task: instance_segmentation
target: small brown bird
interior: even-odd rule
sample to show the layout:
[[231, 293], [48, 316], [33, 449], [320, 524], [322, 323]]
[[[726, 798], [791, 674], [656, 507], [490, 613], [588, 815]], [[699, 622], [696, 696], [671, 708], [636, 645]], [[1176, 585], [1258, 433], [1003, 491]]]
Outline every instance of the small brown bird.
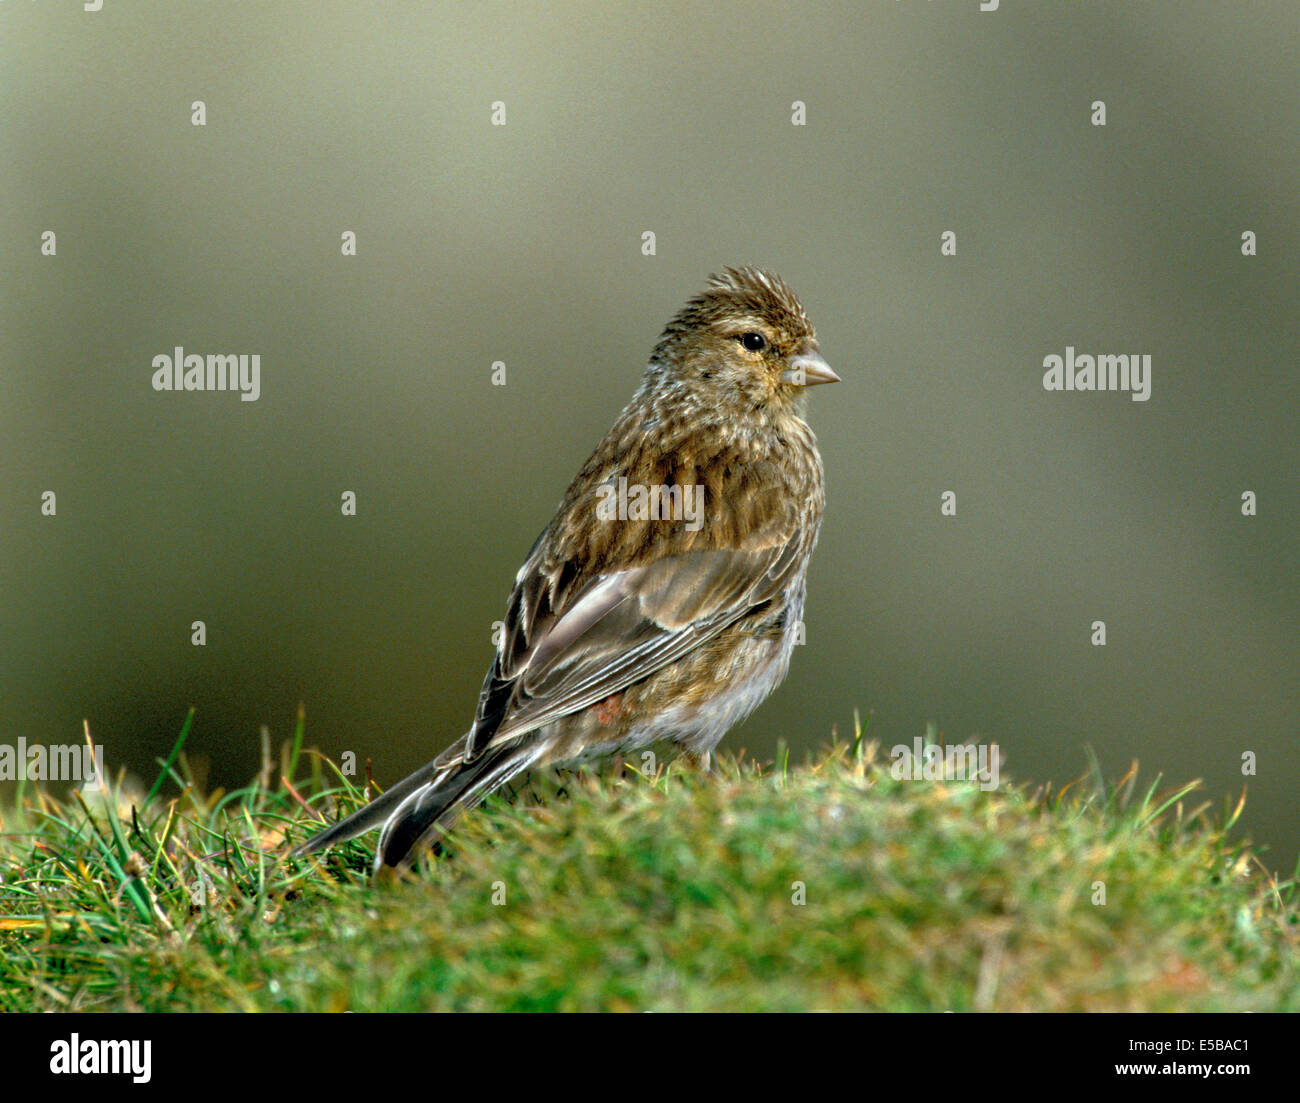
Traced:
[[776, 275], [751, 268], [727, 268], [671, 320], [656, 346], [639, 389], [568, 488], [562, 503], [516, 576], [494, 662], [486, 676], [471, 730], [427, 765], [354, 814], [306, 842], [296, 853], [309, 854], [382, 824], [376, 865], [403, 866], [455, 816], [524, 771], [662, 744], [684, 753], [704, 768], [723, 734], [752, 711], [784, 678], [801, 624], [807, 566], [818, 536], [824, 507], [823, 467], [813, 433], [803, 418], [805, 387], [840, 380], [820, 354], [811, 324], [793, 291]]

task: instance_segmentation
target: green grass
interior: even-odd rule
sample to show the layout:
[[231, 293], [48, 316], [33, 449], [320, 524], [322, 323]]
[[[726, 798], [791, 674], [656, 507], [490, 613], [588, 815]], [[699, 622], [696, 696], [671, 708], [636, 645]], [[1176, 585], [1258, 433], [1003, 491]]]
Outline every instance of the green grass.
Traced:
[[[286, 848], [363, 799], [322, 757], [303, 750], [302, 720], [277, 764], [266, 746], [259, 781], [240, 791], [204, 793], [194, 784], [180, 738], [150, 797], [60, 801], [29, 787], [5, 813], [0, 853], [0, 1010], [955, 1010], [1300, 1010], [1300, 923], [1295, 880], [1278, 884], [1228, 831], [1240, 808], [1216, 818], [1184, 806], [1192, 786], [1161, 796], [1135, 784], [1135, 770], [1113, 788], [1093, 776], [1054, 794], [1008, 785], [989, 793], [970, 783], [897, 781], [860, 731], [807, 764], [766, 768], [727, 758], [710, 778], [672, 767], [652, 777], [615, 773], [569, 776], [562, 793], [492, 801], [460, 822], [443, 858], [424, 860], [412, 881], [376, 883], [369, 876], [373, 835], [301, 863], [282, 859]], [[1094, 903], [1094, 882], [1105, 883], [1105, 905]]]

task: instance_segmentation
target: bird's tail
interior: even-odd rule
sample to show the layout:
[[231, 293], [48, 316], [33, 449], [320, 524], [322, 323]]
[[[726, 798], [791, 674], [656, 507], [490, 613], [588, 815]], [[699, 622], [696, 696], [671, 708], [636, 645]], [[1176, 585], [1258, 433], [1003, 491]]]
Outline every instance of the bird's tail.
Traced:
[[376, 860], [376, 868], [386, 865], [395, 867], [408, 864], [418, 852], [422, 845], [432, 841], [435, 833], [458, 813], [473, 807], [489, 794], [532, 766], [547, 750], [534, 733], [518, 741], [486, 752], [471, 762], [449, 766], [427, 784], [408, 794], [388, 817], [381, 832]]
[[533, 765], [545, 750], [534, 735], [489, 751], [468, 763], [463, 760], [464, 739], [424, 767], [399, 782], [363, 808], [309, 839], [293, 852], [294, 857], [309, 855], [382, 825], [375, 867], [409, 865], [423, 843], [431, 843], [438, 828], [445, 825], [460, 811], [473, 807], [484, 797]]
[[320, 832], [296, 848], [292, 853], [292, 857], [306, 856], [355, 837], [382, 824], [397, 806], [413, 792], [425, 785], [435, 776], [438, 764], [437, 759], [410, 775], [387, 790], [374, 800], [349, 816]]

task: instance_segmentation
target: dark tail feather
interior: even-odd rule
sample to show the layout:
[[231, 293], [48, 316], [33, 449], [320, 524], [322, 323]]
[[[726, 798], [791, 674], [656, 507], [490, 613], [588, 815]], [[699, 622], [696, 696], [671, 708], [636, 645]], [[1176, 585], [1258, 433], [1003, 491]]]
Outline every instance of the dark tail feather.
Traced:
[[534, 738], [526, 737], [522, 740], [488, 752], [468, 764], [461, 764], [408, 794], [386, 822], [380, 836], [376, 865], [400, 866], [410, 863], [423, 845], [431, 841], [437, 831], [461, 811], [470, 809], [486, 796], [535, 763], [546, 748]]
[[317, 834], [294, 850], [290, 856], [299, 857], [311, 854], [359, 835], [382, 824], [405, 799], [432, 780], [438, 764], [435, 760], [391, 787], [377, 798], [351, 815]]

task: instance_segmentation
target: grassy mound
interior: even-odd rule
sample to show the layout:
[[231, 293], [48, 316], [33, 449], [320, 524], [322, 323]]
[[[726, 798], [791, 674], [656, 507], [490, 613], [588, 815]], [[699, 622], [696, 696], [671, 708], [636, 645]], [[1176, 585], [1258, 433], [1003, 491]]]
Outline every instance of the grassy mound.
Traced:
[[[805, 766], [767, 768], [726, 758], [710, 778], [683, 771], [569, 776], [560, 792], [492, 801], [459, 822], [443, 858], [424, 861], [413, 880], [377, 883], [369, 877], [373, 835], [306, 862], [284, 860], [285, 849], [363, 798], [319, 756], [301, 756], [302, 723], [276, 770], [267, 753], [259, 782], [237, 792], [204, 794], [193, 783], [179, 742], [150, 795], [61, 801], [30, 789], [5, 813], [0, 848], [0, 1001], [2, 1010], [1094, 1010], [1300, 1010], [1300, 921], [1295, 880], [1279, 885], [1227, 831], [1233, 820], [1183, 808], [1192, 785], [1163, 797], [1134, 786], [1135, 771], [1114, 788], [1092, 779], [1054, 795], [1009, 785], [986, 793], [973, 783], [897, 781], [860, 733]], [[310, 776], [288, 784], [302, 764]]]

